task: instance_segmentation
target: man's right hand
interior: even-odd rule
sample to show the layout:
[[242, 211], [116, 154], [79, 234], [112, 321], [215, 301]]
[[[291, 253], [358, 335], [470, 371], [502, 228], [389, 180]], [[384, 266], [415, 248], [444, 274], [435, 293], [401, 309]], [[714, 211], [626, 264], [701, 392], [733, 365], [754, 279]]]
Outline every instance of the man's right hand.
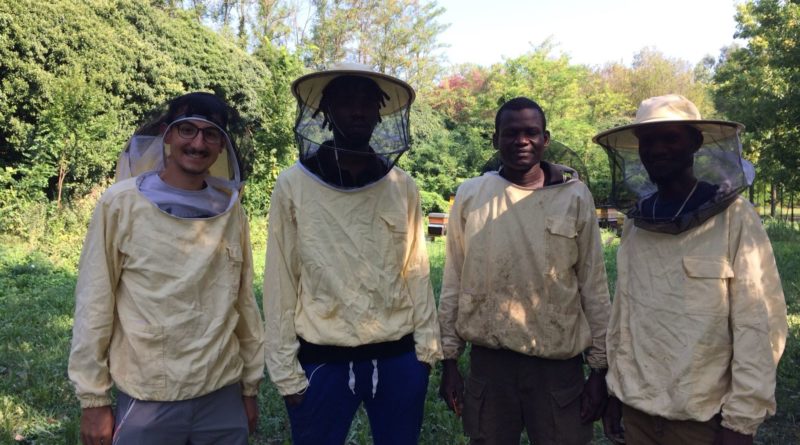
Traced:
[[443, 360], [442, 376], [439, 390], [439, 394], [446, 403], [449, 408], [455, 412], [458, 417], [463, 410], [463, 400], [464, 386], [462, 377], [459, 372], [456, 360], [452, 359]]
[[300, 405], [303, 402], [304, 398], [304, 393], [305, 392], [301, 393], [292, 394], [284, 396], [284, 399], [287, 405], [291, 407], [295, 407]]
[[114, 424], [114, 415], [111, 406], [101, 406], [103, 407], [87, 408], [82, 409], [80, 425], [80, 436], [81, 440], [84, 445], [111, 445], [112, 441]]

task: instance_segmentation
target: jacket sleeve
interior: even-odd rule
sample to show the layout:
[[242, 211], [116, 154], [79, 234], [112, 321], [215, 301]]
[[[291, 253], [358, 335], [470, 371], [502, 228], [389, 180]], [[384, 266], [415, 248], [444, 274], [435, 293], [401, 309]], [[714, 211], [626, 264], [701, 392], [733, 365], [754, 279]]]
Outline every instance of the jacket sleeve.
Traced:
[[298, 359], [299, 343], [295, 328], [295, 314], [298, 298], [300, 267], [297, 249], [297, 230], [296, 221], [284, 188], [286, 184], [279, 178], [272, 195], [269, 214], [267, 247], [263, 294], [263, 303], [265, 323], [266, 364], [270, 377], [281, 395], [288, 395], [300, 392], [309, 385]]
[[448, 221], [446, 243], [446, 254], [439, 305], [439, 320], [441, 332], [444, 359], [458, 359], [465, 347], [465, 341], [458, 336], [456, 329], [461, 283], [461, 274], [464, 261], [464, 221], [461, 215], [462, 204], [461, 199], [461, 189], [456, 195]]
[[593, 368], [607, 368], [606, 345], [606, 333], [610, 315], [610, 300], [600, 232], [595, 212], [594, 202], [587, 188], [583, 188], [585, 192], [581, 200], [582, 205], [580, 210], [577, 241], [579, 254], [576, 266], [576, 272], [582, 307], [590, 327], [592, 343], [586, 354], [586, 363]]
[[404, 266], [403, 273], [414, 307], [413, 316], [415, 348], [417, 359], [433, 366], [441, 357], [441, 350], [439, 326], [436, 314], [436, 307], [430, 280], [430, 268], [426, 245], [419, 192], [409, 179], [408, 191], [410, 195], [408, 212], [409, 218], [408, 246], [407, 259]]
[[745, 203], [739, 206], [731, 224], [731, 256], [733, 263], [734, 275], [730, 283], [730, 319], [733, 342], [733, 355], [731, 363], [731, 389], [722, 407], [722, 426], [752, 436], [765, 418], [774, 414], [776, 409], [775, 394], [777, 365], [784, 349], [788, 330], [785, 300], [770, 241], [754, 209]]
[[115, 292], [120, 274], [121, 260], [115, 241], [116, 222], [108, 201], [101, 198], [93, 213], [84, 243], [79, 264], [79, 271], [75, 294], [76, 299], [72, 342], [68, 365], [68, 375], [75, 388], [82, 409], [111, 405], [110, 390], [112, 382], [109, 370], [108, 354], [114, 321], [115, 305]]
[[249, 223], [244, 212], [240, 207], [241, 229], [241, 249], [243, 253], [243, 261], [241, 271], [240, 284], [236, 306], [239, 317], [235, 332], [239, 342], [240, 354], [244, 365], [242, 373], [242, 395], [247, 396], [255, 396], [258, 392], [258, 386], [263, 378], [264, 366], [264, 326], [261, 318], [260, 311], [255, 299], [252, 286], [253, 280], [253, 261], [249, 230]]

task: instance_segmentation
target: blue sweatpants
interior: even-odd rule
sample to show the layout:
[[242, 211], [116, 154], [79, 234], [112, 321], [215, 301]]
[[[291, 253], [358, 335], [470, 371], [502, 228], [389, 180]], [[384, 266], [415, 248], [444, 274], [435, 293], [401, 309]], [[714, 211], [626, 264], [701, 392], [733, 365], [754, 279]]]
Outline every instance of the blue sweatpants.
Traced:
[[293, 445], [340, 445], [345, 442], [349, 429], [359, 405], [363, 402], [369, 419], [374, 445], [412, 445], [418, 442], [423, 415], [424, 404], [428, 381], [428, 371], [426, 366], [418, 361], [414, 352], [408, 352], [396, 357], [341, 363], [308, 364], [303, 366], [309, 382], [302, 404], [294, 407], [287, 406], [292, 432]]

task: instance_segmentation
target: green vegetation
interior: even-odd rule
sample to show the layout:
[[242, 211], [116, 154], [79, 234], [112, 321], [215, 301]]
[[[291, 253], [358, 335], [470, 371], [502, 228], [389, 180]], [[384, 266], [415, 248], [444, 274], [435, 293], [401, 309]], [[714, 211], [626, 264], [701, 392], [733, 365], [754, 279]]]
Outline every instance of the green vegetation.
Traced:
[[[49, 244], [34, 245], [3, 239], [0, 243], [0, 313], [5, 314], [0, 327], [0, 443], [71, 445], [78, 443], [79, 408], [66, 374], [74, 304], [74, 290], [80, 242], [72, 242], [66, 247]], [[800, 441], [800, 428], [795, 415], [800, 411], [800, 284], [800, 227], [769, 221], [767, 227], [772, 240], [789, 308], [790, 337], [778, 371], [778, 414], [761, 427], [756, 441], [762, 444], [785, 444]], [[421, 444], [466, 444], [459, 422], [437, 397], [439, 374], [436, 370], [431, 374]], [[261, 413], [258, 433], [251, 444], [290, 444], [290, 430], [282, 400], [268, 380], [264, 383], [259, 399]], [[255, 218], [252, 223], [256, 269], [255, 288], [260, 303], [262, 278], [259, 265], [264, 261], [266, 222], [264, 218]], [[433, 285], [438, 300], [444, 258], [444, 238], [438, 238], [428, 244]], [[369, 427], [365, 414], [360, 412], [351, 429], [349, 444], [369, 444]], [[612, 278], [615, 273], [615, 255], [619, 240], [611, 233], [603, 232], [607, 271]], [[598, 423], [595, 427], [596, 443], [605, 443]], [[459, 363], [466, 370], [466, 356]]]
[[[609, 191], [608, 166], [603, 152], [589, 141], [596, 132], [631, 121], [641, 99], [667, 93], [683, 94], [697, 104], [704, 117], [739, 120], [747, 126], [744, 141], [746, 156], [756, 164], [757, 180], [788, 192], [773, 196], [772, 204], [780, 209], [792, 206], [799, 183], [800, 109], [800, 5], [797, 1], [749, 0], [738, 6], [738, 35], [746, 45], [731, 46], [693, 66], [685, 61], [668, 58], [653, 48], [642, 48], [628, 67], [614, 62], [597, 68], [575, 65], [548, 40], [522, 55], [488, 67], [474, 65], [444, 66], [437, 37], [447, 25], [439, 22], [442, 11], [435, 1], [397, 0], [354, 1], [136, 0], [0, 0], [0, 315], [0, 443], [76, 444], [79, 410], [66, 376], [77, 262], [89, 215], [99, 195], [113, 181], [114, 163], [127, 138], [151, 110], [178, 94], [199, 90], [216, 92], [241, 112], [249, 136], [243, 143], [249, 175], [244, 201], [251, 216], [256, 269], [256, 295], [260, 301], [269, 196], [277, 174], [296, 159], [292, 131], [294, 103], [288, 87], [300, 73], [345, 59], [356, 60], [408, 80], [419, 92], [411, 116], [412, 150], [399, 161], [420, 186], [424, 212], [447, 211], [447, 200], [464, 179], [478, 175], [494, 156], [490, 142], [496, 109], [505, 100], [518, 95], [531, 96], [545, 108], [552, 137], [573, 149], [550, 160], [574, 166], [588, 183], [597, 203], [604, 204]], [[797, 225], [767, 220], [789, 307], [790, 338], [778, 373], [778, 414], [763, 426], [757, 439], [764, 444], [800, 443], [800, 278], [800, 238]], [[439, 374], [432, 373], [422, 444], [463, 443], [459, 423], [435, 397]], [[261, 394], [262, 417], [256, 444], [288, 444], [289, 430], [282, 401], [268, 383]], [[440, 238], [429, 245], [435, 290], [441, 280], [444, 246]], [[612, 288], [618, 239], [606, 232], [603, 248]], [[352, 443], [365, 443], [369, 425], [360, 413], [351, 434]], [[303, 4], [309, 21], [302, 24]]]

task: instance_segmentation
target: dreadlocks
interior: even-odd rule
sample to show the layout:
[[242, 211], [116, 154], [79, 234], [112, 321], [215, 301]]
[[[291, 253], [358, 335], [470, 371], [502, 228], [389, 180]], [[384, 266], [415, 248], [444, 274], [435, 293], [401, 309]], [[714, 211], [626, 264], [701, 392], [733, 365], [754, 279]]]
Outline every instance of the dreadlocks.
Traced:
[[[346, 100], [352, 91], [363, 91], [366, 96], [376, 104], [378, 109], [382, 108], [386, 105], [386, 101], [390, 100], [388, 94], [381, 89], [376, 82], [371, 79], [362, 76], [344, 75], [335, 78], [328, 83], [323, 90], [318, 109], [313, 113], [312, 118], [315, 118], [322, 111], [324, 118], [321, 128], [333, 130], [333, 124], [329, 116], [330, 107], [340, 100]], [[378, 122], [382, 122], [379, 116]]]

